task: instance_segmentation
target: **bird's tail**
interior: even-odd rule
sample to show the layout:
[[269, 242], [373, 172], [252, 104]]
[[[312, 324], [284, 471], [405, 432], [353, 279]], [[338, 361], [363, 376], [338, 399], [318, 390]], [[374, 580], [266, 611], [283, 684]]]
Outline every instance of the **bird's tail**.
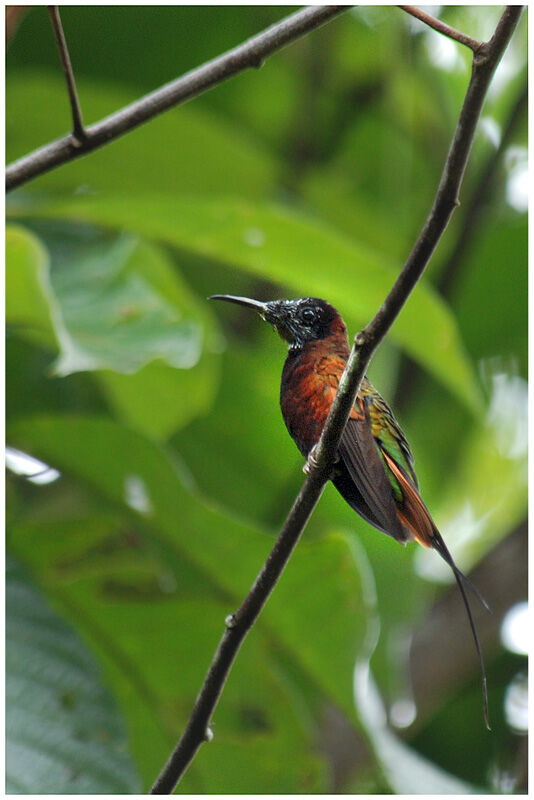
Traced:
[[452, 569], [463, 599], [479, 660], [482, 680], [483, 710], [486, 727], [490, 730], [488, 705], [487, 684], [483, 655], [471, 609], [465, 589], [465, 585], [471, 589], [485, 608], [490, 611], [489, 606], [476, 588], [460, 570], [457, 566], [430, 514], [418, 492], [392, 458], [385, 452], [386, 462], [401, 488], [403, 497], [402, 506], [397, 506], [397, 514], [402, 523], [419, 543], [426, 547], [432, 547]]
[[491, 613], [489, 606], [478, 590], [473, 584], [456, 565], [452, 556], [437, 528], [434, 525], [434, 530], [431, 539], [431, 545], [452, 569], [464, 603], [475, 644], [479, 660], [482, 680], [483, 708], [484, 718], [487, 729], [490, 730], [487, 687], [487, 682], [484, 661], [481, 647], [471, 609], [465, 589], [465, 585], [469, 587], [477, 597], [486, 610]]

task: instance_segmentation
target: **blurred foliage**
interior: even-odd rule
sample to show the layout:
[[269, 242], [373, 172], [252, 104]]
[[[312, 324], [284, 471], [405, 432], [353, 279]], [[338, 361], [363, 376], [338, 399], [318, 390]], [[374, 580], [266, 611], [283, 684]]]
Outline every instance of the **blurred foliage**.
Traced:
[[[235, 307], [213, 308], [204, 297], [221, 291], [263, 298], [316, 294], [336, 303], [353, 333], [373, 316], [406, 257], [430, 207], [468, 80], [469, 54], [392, 7], [356, 8], [251, 70], [81, 159], [49, 172], [9, 196], [6, 244], [7, 444], [57, 469], [60, 477], [10, 461], [7, 488], [8, 548], [55, 609], [53, 615], [17, 565], [9, 605], [8, 663], [16, 666], [23, 640], [47, 685], [34, 682], [22, 710], [19, 692], [8, 692], [8, 713], [35, 718], [35, 766], [46, 756], [84, 776], [76, 786], [58, 783], [49, 791], [133, 791], [136, 770], [148, 789], [185, 724], [228, 614], [239, 605], [261, 565], [302, 481], [300, 457], [284, 429], [277, 406], [284, 347], [267, 328]], [[293, 559], [237, 660], [213, 720], [214, 741], [202, 747], [178, 790], [191, 793], [445, 793], [525, 791], [523, 732], [510, 728], [501, 703], [523, 659], [502, 648], [496, 627], [485, 652], [497, 730], [493, 740], [483, 729], [475, 652], [469, 673], [428, 709], [415, 709], [412, 727], [387, 727], [387, 712], [411, 695], [408, 644], [446, 577], [432, 555], [378, 536], [327, 487]], [[523, 521], [526, 513], [527, 236], [519, 167], [526, 164], [526, 115], [518, 115], [504, 153], [495, 150], [526, 82], [526, 13], [491, 87], [454, 217], [422, 280], [371, 365], [370, 376], [389, 399], [396, 398], [399, 418], [413, 446], [424, 496], [462, 568], [472, 568]], [[94, 7], [61, 8], [86, 123], [97, 120], [160, 84], [237, 44], [289, 12], [278, 7]], [[69, 106], [47, 13], [36, 6], [12, 35], [7, 58], [6, 146], [8, 162], [69, 130]], [[89, 723], [69, 707], [54, 729], [41, 729], [46, 697], [70, 697], [72, 658], [83, 659], [80, 637], [100, 664], [101, 677], [86, 658], [95, 719], [106, 720], [112, 732], [81, 755], [61, 744], [71, 726]], [[480, 39], [490, 36], [500, 13], [496, 7], [442, 8], [442, 19]], [[494, 177], [473, 219], [468, 212], [483, 171], [498, 154]], [[22, 781], [26, 763], [7, 753], [12, 791], [45, 791]], [[124, 719], [133, 769], [124, 753], [115, 703]], [[438, 288], [454, 269], [452, 288], [444, 297]], [[499, 622], [508, 610], [496, 598]], [[493, 603], [492, 585], [479, 587]]]
[[127, 746], [124, 725], [109, 694], [100, 684], [101, 677], [92, 657], [71, 629], [48, 608], [41, 595], [32, 587], [21, 567], [8, 557], [6, 580], [6, 757], [7, 764], [6, 789], [8, 793], [63, 793], [67, 794], [132, 793], [139, 791], [140, 784], [126, 750]]

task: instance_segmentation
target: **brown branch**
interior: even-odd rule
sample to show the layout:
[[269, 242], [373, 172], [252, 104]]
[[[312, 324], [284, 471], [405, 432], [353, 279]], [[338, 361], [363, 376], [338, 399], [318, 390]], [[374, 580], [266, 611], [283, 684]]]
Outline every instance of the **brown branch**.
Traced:
[[513, 33], [522, 11], [521, 7], [508, 6], [502, 16], [492, 39], [474, 54], [471, 78], [431, 212], [415, 245], [399, 277], [376, 316], [356, 338], [315, 454], [315, 462], [298, 495], [269, 556], [241, 607], [226, 619], [226, 628], [210, 666], [181, 739], [155, 782], [152, 793], [157, 794], [171, 793], [201, 744], [212, 737], [209, 723], [238, 650], [277, 582], [329, 478], [341, 436], [364, 373], [374, 351], [389, 329], [422, 273], [458, 202], [458, 194], [484, 98], [496, 67]]
[[67, 43], [64, 33], [58, 6], [48, 6], [48, 10], [50, 15], [53, 28], [67, 85], [68, 92], [71, 109], [73, 126], [72, 135], [74, 139], [73, 143], [75, 147], [79, 147], [86, 140], [87, 136], [83, 123], [82, 114], [78, 96]]
[[438, 32], [470, 48], [475, 54], [483, 43], [453, 28], [427, 13], [413, 6], [405, 6], [401, 5], [399, 8], [405, 11], [425, 24], [431, 27]]
[[73, 142], [72, 136], [65, 136], [21, 158], [6, 168], [6, 191], [9, 191], [50, 170], [101, 147], [172, 107], [191, 99], [247, 68], [261, 66], [265, 58], [347, 10], [351, 6], [312, 6], [300, 10], [268, 28], [235, 48], [176, 79], [102, 120], [85, 128], [85, 137], [81, 143]]

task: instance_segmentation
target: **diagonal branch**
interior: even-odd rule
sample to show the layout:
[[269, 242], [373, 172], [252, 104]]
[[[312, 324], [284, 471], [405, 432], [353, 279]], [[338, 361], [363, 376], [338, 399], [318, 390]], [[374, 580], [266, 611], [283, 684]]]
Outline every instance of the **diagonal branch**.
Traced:
[[520, 6], [508, 6], [504, 12], [490, 41], [482, 45], [474, 55], [472, 74], [431, 212], [400, 275], [376, 316], [356, 338], [335, 399], [320, 439], [315, 456], [316, 465], [312, 467], [294, 503], [272, 550], [241, 607], [226, 619], [226, 628], [217, 649], [183, 734], [151, 790], [155, 794], [171, 793], [202, 743], [212, 738], [209, 723], [238, 650], [277, 582], [329, 478], [341, 436], [364, 373], [374, 351], [393, 323], [422, 273], [458, 202], [457, 198], [483, 102], [494, 71], [514, 31], [522, 10]]
[[401, 5], [400, 8], [438, 32], [468, 47], [475, 53], [476, 53], [483, 43], [453, 28], [445, 23], [416, 7], [412, 6], [405, 6]]
[[82, 114], [77, 92], [74, 75], [72, 68], [69, 52], [64, 33], [58, 6], [49, 6], [48, 8], [59, 52], [63, 70], [65, 75], [71, 108], [73, 127], [72, 135], [75, 141], [72, 143], [78, 147], [87, 137], [83, 123]]
[[81, 143], [73, 142], [72, 135], [64, 136], [10, 164], [6, 170], [6, 191], [19, 187], [28, 181], [56, 167], [101, 147], [172, 107], [189, 100], [247, 68], [261, 66], [265, 58], [347, 10], [351, 6], [310, 6], [294, 13], [226, 53], [189, 72], [100, 121], [84, 129], [85, 136]]

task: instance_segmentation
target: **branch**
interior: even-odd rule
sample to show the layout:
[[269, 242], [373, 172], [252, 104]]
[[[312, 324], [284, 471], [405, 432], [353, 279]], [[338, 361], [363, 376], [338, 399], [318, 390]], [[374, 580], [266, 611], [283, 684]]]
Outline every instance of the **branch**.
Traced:
[[69, 53], [64, 33], [58, 6], [47, 6], [50, 16], [60, 56], [63, 69], [65, 75], [71, 108], [73, 127], [74, 146], [79, 147], [87, 137], [83, 122], [81, 109], [78, 98], [76, 86]]
[[517, 24], [522, 8], [510, 5], [504, 12], [493, 37], [475, 53], [471, 78], [431, 212], [413, 249], [396, 282], [376, 316], [356, 338], [315, 454], [316, 464], [311, 469], [294, 503], [272, 550], [241, 607], [226, 619], [226, 628], [212, 661], [184, 732], [176, 747], [152, 788], [152, 794], [164, 794], [172, 791], [202, 743], [212, 738], [209, 723], [238, 650], [277, 582], [330, 476], [338, 445], [362, 378], [374, 351], [392, 324], [423, 271], [458, 202], [457, 198], [483, 101], [492, 76]]
[[444, 35], [469, 47], [475, 54], [483, 44], [483, 43], [455, 29], [414, 6], [401, 6], [398, 7]]
[[260, 67], [265, 58], [347, 10], [351, 6], [311, 6], [300, 10], [268, 28], [237, 47], [193, 70], [85, 129], [85, 137], [81, 144], [74, 142], [70, 135], [58, 139], [10, 164], [6, 170], [6, 192], [18, 187], [28, 181], [56, 167], [88, 153], [110, 142], [170, 108], [187, 101], [249, 67]]

